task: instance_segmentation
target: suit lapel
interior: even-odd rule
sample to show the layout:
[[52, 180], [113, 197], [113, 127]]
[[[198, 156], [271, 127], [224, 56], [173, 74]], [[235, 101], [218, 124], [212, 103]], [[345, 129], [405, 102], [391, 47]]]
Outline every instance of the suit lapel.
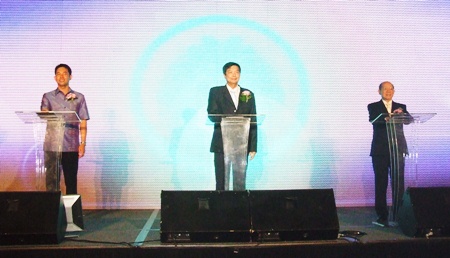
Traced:
[[242, 93], [245, 89], [241, 87], [240, 86], [240, 90], [238, 100], [238, 104], [237, 113], [240, 113], [240, 109], [241, 111], [242, 109], [246, 103], [245, 102], [241, 102], [240, 99], [240, 97]]
[[224, 98], [225, 100], [223, 101], [229, 105], [232, 105], [234, 108], [234, 103], [228, 90], [226, 86], [226, 84], [223, 88], [222, 86], [222, 95]]
[[401, 107], [399, 104], [393, 101], [392, 102], [392, 112], [397, 109]]
[[[379, 103], [381, 112], [379, 113], [389, 113], [389, 112], [386, 107], [383, 101], [384, 100], [380, 100], [380, 101]], [[395, 102], [392, 102], [392, 106], [393, 104]], [[393, 106], [392, 107], [393, 109]]]

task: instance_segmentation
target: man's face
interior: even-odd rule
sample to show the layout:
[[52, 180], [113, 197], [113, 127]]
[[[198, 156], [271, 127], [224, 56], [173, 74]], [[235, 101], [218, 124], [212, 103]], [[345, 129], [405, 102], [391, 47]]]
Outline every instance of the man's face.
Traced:
[[383, 100], [390, 101], [391, 101], [393, 97], [395, 92], [394, 87], [391, 83], [387, 82], [385, 82], [384, 84], [383, 82], [381, 89], [379, 90], [379, 94], [381, 95]]
[[240, 74], [239, 67], [235, 65], [233, 65], [227, 69], [225, 74], [224, 76], [227, 82], [230, 86], [236, 86], [238, 83], [240, 78]]
[[72, 77], [73, 76], [69, 75], [69, 71], [65, 68], [63, 67], [59, 67], [56, 71], [55, 78], [54, 76], [56, 83], [57, 81], [58, 86], [68, 86], [70, 81]]

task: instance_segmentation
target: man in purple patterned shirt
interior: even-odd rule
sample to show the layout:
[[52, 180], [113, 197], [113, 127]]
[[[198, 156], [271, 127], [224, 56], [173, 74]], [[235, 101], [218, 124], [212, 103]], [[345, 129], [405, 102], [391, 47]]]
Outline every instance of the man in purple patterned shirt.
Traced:
[[[59, 190], [59, 175], [57, 175], [57, 165], [61, 164], [63, 170], [66, 188], [66, 194], [77, 194], [77, 184], [78, 160], [84, 156], [85, 152], [87, 129], [87, 120], [89, 120], [89, 115], [86, 102], [84, 95], [71, 89], [69, 83], [72, 78], [72, 70], [67, 64], [60, 64], [55, 67], [55, 80], [57, 84], [57, 89], [44, 94], [41, 103], [41, 111], [75, 111], [78, 115], [81, 121], [80, 123], [65, 123], [64, 128], [64, 137], [62, 145], [62, 150], [58, 150], [53, 149], [47, 138], [44, 144], [46, 176], [46, 185], [47, 191], [55, 191]], [[60, 151], [62, 156], [58, 157]], [[48, 128], [47, 134], [50, 132]]]

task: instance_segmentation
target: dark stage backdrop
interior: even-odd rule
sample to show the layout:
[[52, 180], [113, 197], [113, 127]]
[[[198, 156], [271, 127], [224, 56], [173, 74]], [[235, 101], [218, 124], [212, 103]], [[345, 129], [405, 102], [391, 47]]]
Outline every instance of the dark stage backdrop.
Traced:
[[[258, 113], [267, 116], [259, 128], [259, 147], [257, 157], [249, 163], [247, 186], [253, 190], [334, 188], [337, 206], [373, 206], [373, 175], [369, 153], [372, 129], [368, 119], [367, 104], [379, 100], [378, 83], [387, 80], [392, 81], [396, 89], [395, 101], [407, 104], [410, 113], [434, 112], [438, 115], [416, 129], [419, 137], [416, 141], [409, 140], [410, 146], [418, 146], [412, 153], [418, 160], [409, 162], [408, 168], [417, 167], [417, 173], [407, 172], [407, 186], [447, 186], [450, 181], [450, 4], [446, 2], [383, 2], [204, 1], [0, 1], [0, 191], [19, 191], [34, 190], [35, 174], [35, 149], [32, 126], [23, 124], [13, 112], [39, 110], [42, 94], [56, 88], [53, 70], [58, 63], [68, 63], [73, 69], [72, 88], [85, 94], [90, 114], [86, 156], [80, 161], [79, 186], [84, 208], [160, 208], [160, 190], [214, 190], [213, 155], [208, 151], [213, 127], [207, 123], [207, 100], [210, 87], [226, 83], [221, 70], [224, 62], [237, 61], [242, 68], [240, 85], [255, 92]], [[413, 126], [406, 126], [407, 135], [412, 133]]]

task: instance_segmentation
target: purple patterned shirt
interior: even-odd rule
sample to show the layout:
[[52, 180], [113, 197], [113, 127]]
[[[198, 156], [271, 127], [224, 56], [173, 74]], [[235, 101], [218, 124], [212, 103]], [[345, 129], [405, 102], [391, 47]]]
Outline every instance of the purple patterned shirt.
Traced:
[[[71, 89], [70, 90], [67, 95], [66, 95], [58, 89], [51, 91], [44, 94], [41, 103], [41, 110], [56, 111], [75, 111], [78, 115], [81, 120], [88, 120], [90, 119], [86, 102], [84, 95]], [[79, 123], [66, 123], [64, 130], [64, 137], [62, 151], [65, 152], [78, 152], [79, 142], [80, 142], [79, 135]], [[51, 140], [47, 139], [47, 137], [52, 138], [47, 134], [50, 134], [49, 126], [48, 126], [46, 138], [44, 146], [44, 150], [57, 151], [51, 147]], [[66, 96], [70, 96], [74, 97], [71, 99], [66, 99]]]

